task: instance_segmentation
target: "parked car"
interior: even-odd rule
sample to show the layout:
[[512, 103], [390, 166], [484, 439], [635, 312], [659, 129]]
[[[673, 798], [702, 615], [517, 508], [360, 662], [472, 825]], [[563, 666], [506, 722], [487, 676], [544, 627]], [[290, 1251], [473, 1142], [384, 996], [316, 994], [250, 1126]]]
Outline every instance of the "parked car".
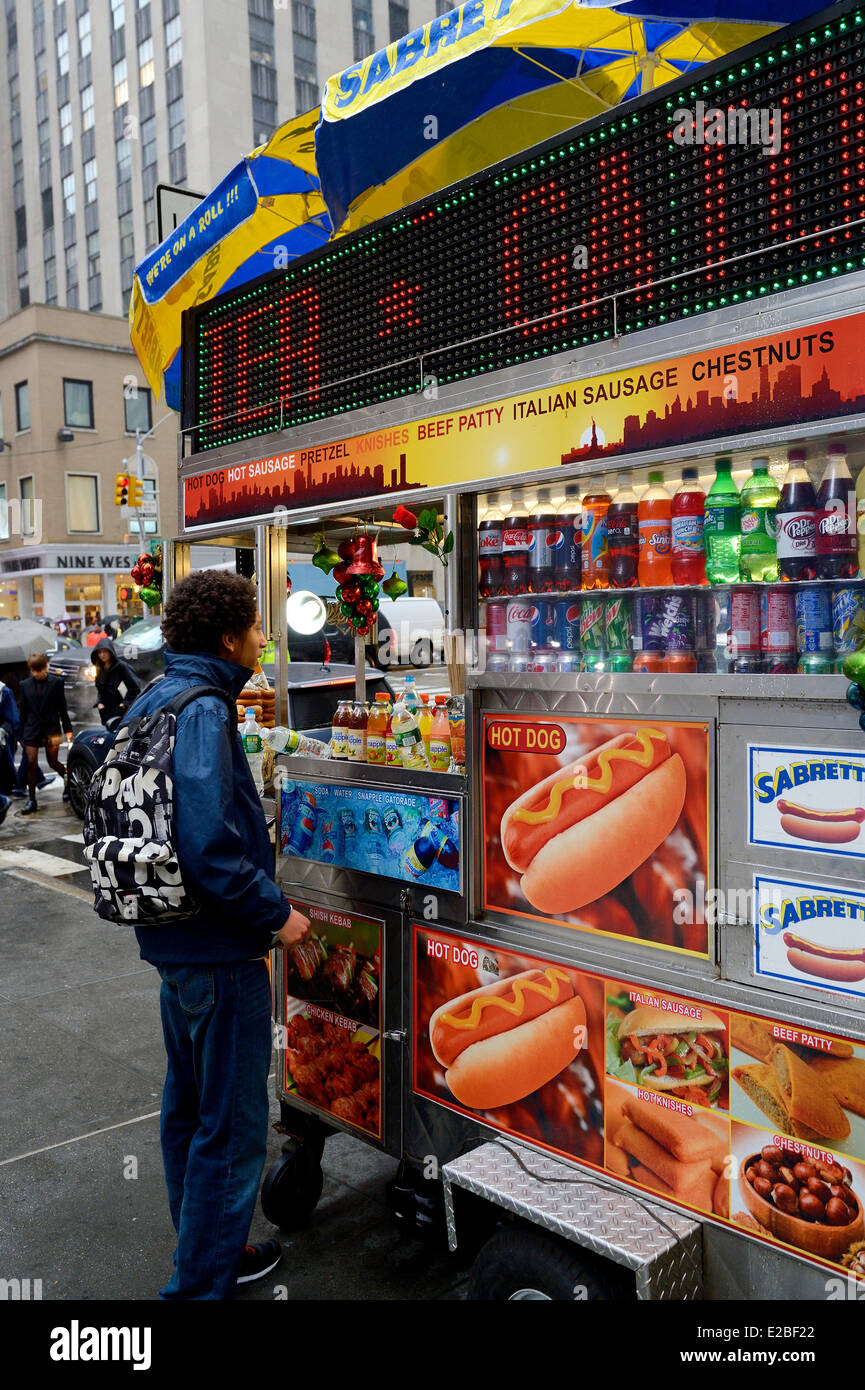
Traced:
[[[333, 715], [340, 700], [352, 696], [354, 688], [354, 667], [344, 664], [322, 667], [320, 662], [295, 662], [289, 667], [287, 688], [288, 702], [288, 725], [325, 741], [329, 740]], [[104, 760], [113, 744], [115, 731], [121, 721], [113, 719], [108, 726], [89, 727], [77, 733], [69, 749], [67, 761], [67, 787], [72, 808], [77, 816], [83, 820], [87, 790], [93, 774]], [[379, 692], [395, 693], [386, 677], [373, 668], [367, 667], [367, 698], [371, 703]]]
[[394, 600], [384, 597], [380, 599], [377, 648], [375, 664], [386, 670], [391, 665], [411, 665], [417, 668], [443, 661], [444, 614], [435, 599], [405, 596]]
[[73, 724], [88, 724], [93, 721], [96, 711], [95, 669], [92, 663], [92, 649], [84, 647], [74, 639], [60, 636], [55, 647], [47, 652], [50, 673], [63, 676], [67, 705]]

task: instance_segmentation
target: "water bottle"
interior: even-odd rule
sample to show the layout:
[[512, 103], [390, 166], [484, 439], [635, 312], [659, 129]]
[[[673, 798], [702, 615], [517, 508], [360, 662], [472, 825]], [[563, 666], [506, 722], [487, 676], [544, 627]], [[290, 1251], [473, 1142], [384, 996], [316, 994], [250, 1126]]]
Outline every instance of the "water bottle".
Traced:
[[740, 495], [732, 476], [732, 461], [726, 457], [716, 461], [716, 476], [706, 497], [704, 532], [706, 552], [706, 574], [710, 583], [716, 585], [736, 583], [739, 577], [740, 516]]
[[283, 753], [290, 755], [299, 754], [321, 758], [328, 758], [332, 755], [330, 745], [292, 729], [280, 725], [272, 729], [262, 731], [262, 736], [276, 754]]
[[778, 580], [776, 509], [780, 499], [780, 491], [768, 472], [769, 458], [754, 458], [752, 462], [752, 474], [743, 486], [740, 496], [741, 513], [740, 526], [739, 575], [741, 580], [763, 583], [770, 583]]
[[[394, 711], [392, 727], [394, 736], [399, 752], [402, 766], [409, 769], [430, 771], [429, 763], [424, 750], [422, 738], [417, 718], [407, 699], [409, 692], [408, 688], [399, 701]], [[411, 693], [413, 693], [413, 678], [409, 676], [406, 680], [406, 686], [412, 681]]]
[[404, 689], [401, 700], [413, 714], [417, 714], [420, 703], [415, 684], [415, 679], [413, 675], [409, 674], [405, 677], [405, 682]]
[[262, 770], [263, 756], [262, 731], [254, 716], [254, 710], [251, 706], [246, 711], [246, 719], [240, 731], [244, 750], [256, 789], [260, 795], [264, 791]]

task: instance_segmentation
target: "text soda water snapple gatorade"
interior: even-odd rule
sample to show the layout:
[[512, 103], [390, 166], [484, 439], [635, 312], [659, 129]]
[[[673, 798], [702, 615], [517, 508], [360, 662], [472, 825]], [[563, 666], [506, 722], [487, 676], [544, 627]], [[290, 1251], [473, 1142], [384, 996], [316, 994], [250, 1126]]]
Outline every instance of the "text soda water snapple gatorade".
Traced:
[[638, 502], [639, 551], [638, 564], [638, 580], [642, 587], [672, 585], [671, 554], [671, 525], [672, 499], [663, 484], [663, 473], [659, 471], [649, 472], [649, 486]]
[[707, 583], [704, 533], [705, 511], [705, 495], [700, 485], [697, 468], [685, 468], [682, 472], [682, 483], [673, 496], [671, 514], [671, 567], [673, 583], [677, 585], [698, 585]]

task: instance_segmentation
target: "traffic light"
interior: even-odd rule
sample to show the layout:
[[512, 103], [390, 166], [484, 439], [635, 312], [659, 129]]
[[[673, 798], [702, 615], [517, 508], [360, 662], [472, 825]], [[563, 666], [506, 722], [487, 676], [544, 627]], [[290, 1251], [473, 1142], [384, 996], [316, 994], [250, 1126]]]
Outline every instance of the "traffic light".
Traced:
[[135, 476], [129, 476], [129, 505], [137, 509], [142, 505], [144, 498], [144, 488], [143, 481]]
[[130, 484], [132, 480], [129, 475], [120, 473], [115, 477], [115, 506], [125, 506], [129, 505], [129, 494]]

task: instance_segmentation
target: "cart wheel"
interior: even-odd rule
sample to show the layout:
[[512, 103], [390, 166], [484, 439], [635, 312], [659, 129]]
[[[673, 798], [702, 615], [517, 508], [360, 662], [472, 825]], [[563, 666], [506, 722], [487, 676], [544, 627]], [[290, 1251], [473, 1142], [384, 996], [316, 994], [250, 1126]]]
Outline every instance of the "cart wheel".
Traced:
[[260, 1198], [262, 1211], [268, 1220], [283, 1230], [297, 1230], [306, 1225], [321, 1196], [324, 1175], [317, 1155], [308, 1148], [290, 1140], [284, 1147], [281, 1155], [270, 1167], [265, 1177]]
[[607, 1262], [595, 1260], [577, 1247], [532, 1229], [507, 1227], [498, 1231], [479, 1252], [471, 1272], [467, 1299], [478, 1301], [551, 1301], [626, 1300], [634, 1298], [634, 1283]]

